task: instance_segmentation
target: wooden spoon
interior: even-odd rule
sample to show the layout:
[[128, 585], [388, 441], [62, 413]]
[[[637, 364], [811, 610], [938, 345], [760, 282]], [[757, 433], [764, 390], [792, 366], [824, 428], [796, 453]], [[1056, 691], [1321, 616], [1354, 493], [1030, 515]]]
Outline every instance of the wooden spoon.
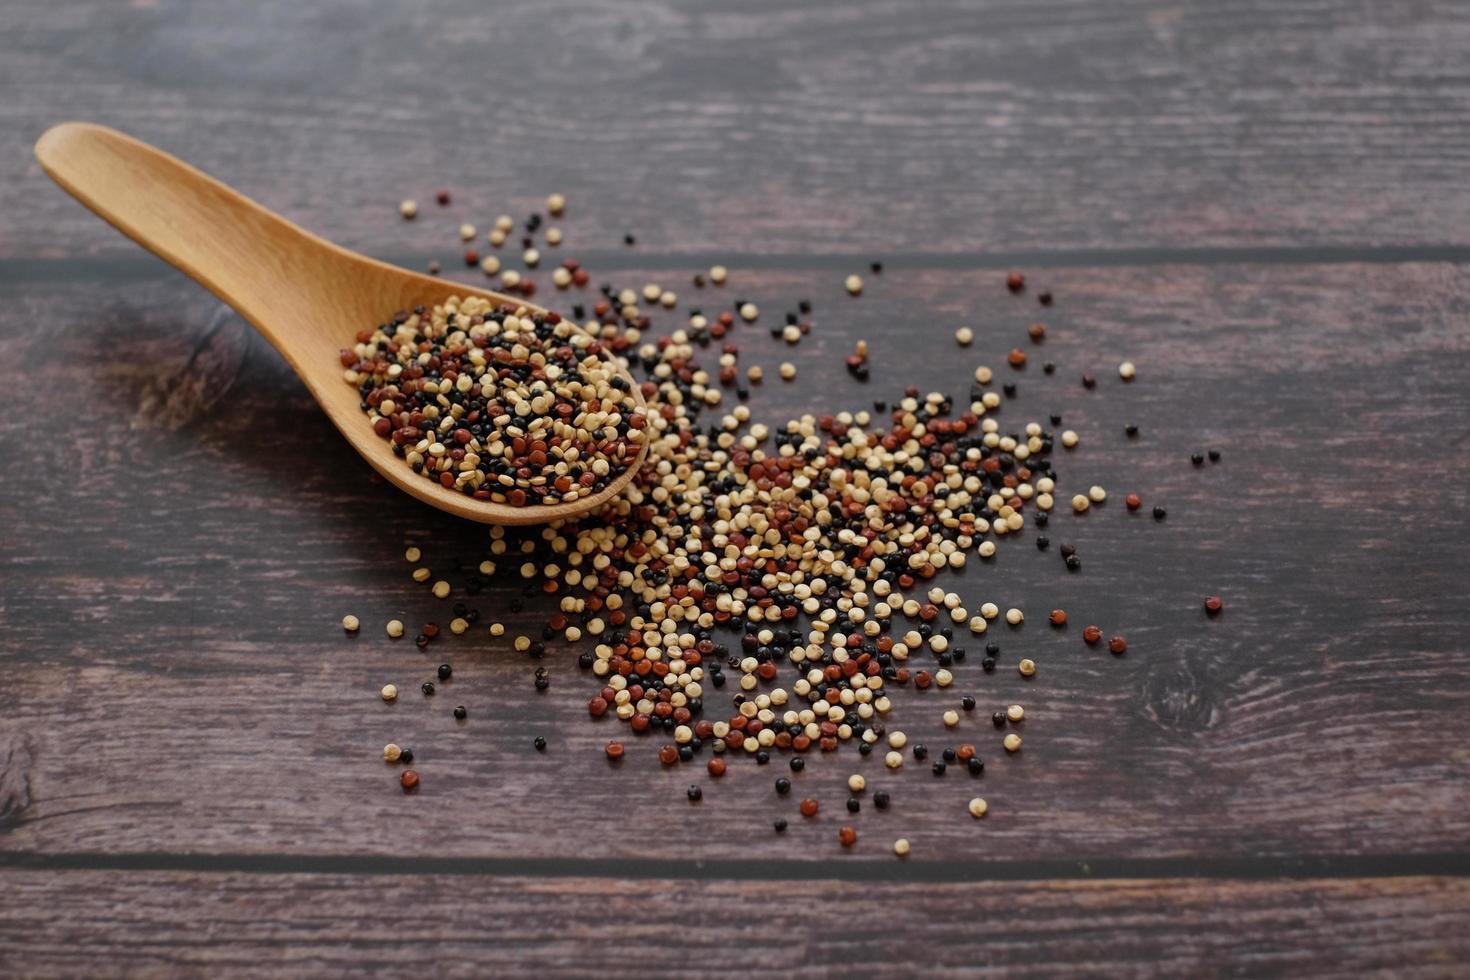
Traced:
[[[388, 481], [432, 506], [465, 518], [493, 524], [525, 525], [575, 517], [600, 507], [625, 489], [646, 457], [647, 448], [602, 491], [567, 504], [516, 506], [474, 499], [414, 473], [371, 428], [356, 387], [343, 381], [338, 351], [352, 344], [358, 329], [385, 321], [394, 311], [439, 303], [451, 296], [473, 295], [545, 312], [523, 300], [407, 271], [347, 250], [307, 232], [173, 156], [107, 127], [70, 121], [49, 129], [36, 144], [35, 153], [46, 173], [63, 188], [127, 236], [190, 276], [240, 313], [283, 355], [348, 442]], [[641, 406], [640, 388], [624, 375]]]

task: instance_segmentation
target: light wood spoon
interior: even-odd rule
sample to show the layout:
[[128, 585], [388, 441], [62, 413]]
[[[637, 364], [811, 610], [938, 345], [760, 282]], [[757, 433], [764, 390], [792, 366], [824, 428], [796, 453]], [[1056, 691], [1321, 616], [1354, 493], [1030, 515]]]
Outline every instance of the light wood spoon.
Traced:
[[[240, 313], [284, 356], [324, 411], [349, 442], [382, 476], [404, 491], [440, 509], [474, 521], [510, 525], [538, 524], [573, 517], [595, 510], [623, 491], [646, 457], [647, 448], [601, 492], [566, 504], [519, 507], [471, 498], [414, 473], [372, 429], [356, 388], [343, 380], [338, 351], [353, 344], [357, 330], [383, 322], [396, 311], [470, 294], [543, 311], [523, 300], [407, 271], [347, 250], [307, 232], [177, 158], [115, 130], [89, 123], [67, 122], [47, 130], [35, 145], [36, 155], [46, 173], [65, 190], [133, 240], [190, 276]], [[639, 387], [625, 374], [635, 398], [642, 404]]]

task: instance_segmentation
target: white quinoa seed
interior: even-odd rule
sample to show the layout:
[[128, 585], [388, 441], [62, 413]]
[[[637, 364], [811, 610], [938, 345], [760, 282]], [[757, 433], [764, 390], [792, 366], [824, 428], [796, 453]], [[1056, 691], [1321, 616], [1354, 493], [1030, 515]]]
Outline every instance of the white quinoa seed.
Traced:
[[1022, 740], [1020, 735], [1013, 733], [1008, 733], [1003, 740], [1003, 746], [1007, 752], [1013, 753], [1019, 750], [1022, 744]]
[[856, 296], [862, 293], [864, 284], [861, 277], [854, 274], [847, 277], [844, 283], [845, 288], [849, 294]]
[[550, 227], [545, 234], [545, 240], [547, 245], [553, 247], [559, 246], [563, 240], [563, 233], [561, 229], [557, 227]]
[[554, 216], [559, 216], [563, 214], [566, 206], [566, 199], [564, 195], [560, 193], [553, 193], [547, 198], [546, 206], [549, 213]]
[[968, 806], [968, 810], [972, 817], [979, 819], [984, 817], [988, 811], [988, 803], [982, 798], [977, 797], [970, 800]]
[[529, 248], [523, 251], [522, 260], [527, 266], [533, 268], [538, 265], [541, 257], [540, 252], [534, 248]]
[[797, 371], [795, 365], [789, 362], [783, 362], [779, 367], [779, 371], [780, 377], [784, 380], [789, 381], [793, 380], [796, 376]]
[[359, 617], [349, 614], [343, 617], [341, 622], [344, 630], [350, 633], [354, 633], [358, 631], [360, 627]]
[[960, 346], [969, 346], [975, 337], [970, 327], [962, 327], [955, 331], [955, 339]]
[[450, 583], [444, 580], [439, 580], [434, 583], [432, 587], [432, 593], [436, 598], [443, 599], [447, 598], [451, 594], [452, 588]]
[[1023, 658], [1018, 664], [1018, 671], [1024, 677], [1030, 677], [1035, 674], [1037, 667], [1035, 661], [1028, 658]]
[[399, 620], [395, 619], [389, 621], [385, 627], [387, 635], [392, 638], [398, 638], [402, 636], [404, 632], [404, 624]]
[[942, 718], [943, 723], [948, 727], [953, 727], [958, 725], [960, 719], [958, 713], [952, 709], [944, 711]]
[[422, 555], [421, 549], [411, 546], [404, 551], [404, 559], [411, 563], [419, 561]]
[[392, 684], [388, 684], [383, 686], [380, 692], [381, 699], [386, 702], [391, 702], [395, 700], [398, 692], [396, 686]]
[[893, 845], [893, 853], [899, 857], [905, 857], [910, 853], [911, 849], [910, 842], [905, 838], [898, 838]]
[[468, 242], [474, 239], [477, 233], [475, 228], [472, 224], [464, 223], [459, 227], [459, 235], [462, 241]]
[[897, 751], [890, 751], [885, 756], [884, 761], [887, 768], [892, 769], [897, 769], [901, 767], [903, 763], [903, 755]]
[[460, 635], [467, 631], [469, 627], [468, 621], [461, 617], [456, 617], [450, 621], [449, 625], [451, 632], [456, 635]]
[[1017, 626], [1024, 622], [1024, 614], [1021, 609], [1013, 607], [1007, 610], [1005, 616], [1006, 622], [1010, 625]]
[[1071, 503], [1073, 510], [1078, 513], [1085, 513], [1089, 508], [1091, 503], [1088, 497], [1082, 494], [1078, 494], [1073, 496]]
[[1080, 440], [1079, 435], [1073, 430], [1068, 429], [1063, 432], [1061, 436], [1061, 441], [1064, 448], [1071, 449], [1075, 447]]
[[480, 268], [483, 273], [489, 276], [493, 276], [500, 272], [501, 266], [499, 258], [493, 255], [488, 255], [481, 260]]
[[1092, 485], [1088, 491], [1088, 496], [1091, 501], [1095, 503], [1101, 503], [1106, 500], [1107, 494], [1106, 489], [1099, 485]]
[[739, 315], [746, 321], [754, 321], [759, 315], [759, 308], [753, 303], [747, 302], [739, 308]]
[[711, 282], [717, 285], [723, 285], [727, 279], [728, 271], [724, 265], [713, 265], [709, 271], [709, 278]]
[[1021, 722], [1025, 716], [1024, 708], [1019, 704], [1012, 704], [1006, 708], [1006, 715], [1009, 721], [1016, 723]]
[[866, 781], [864, 776], [860, 774], [853, 774], [848, 777], [847, 784], [849, 791], [855, 794], [863, 792], [866, 786]]
[[382, 754], [385, 762], [390, 763], [395, 763], [400, 759], [402, 752], [401, 747], [394, 743], [389, 743], [384, 746]]
[[415, 218], [418, 212], [418, 207], [417, 202], [411, 199], [405, 199], [399, 203], [399, 211], [401, 216], [405, 219], [411, 219]]
[[1136, 373], [1135, 365], [1130, 361], [1124, 361], [1119, 365], [1118, 372], [1121, 379], [1125, 381], [1132, 380]]

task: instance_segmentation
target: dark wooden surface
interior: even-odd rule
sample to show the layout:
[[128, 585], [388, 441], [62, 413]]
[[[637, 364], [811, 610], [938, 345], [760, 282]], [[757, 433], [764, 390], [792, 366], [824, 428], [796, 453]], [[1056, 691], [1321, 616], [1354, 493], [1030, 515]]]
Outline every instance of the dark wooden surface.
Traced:
[[[1096, 974], [1462, 975], [1470, 955], [1470, 690], [1465, 653], [1470, 452], [1470, 199], [1463, 193], [1470, 11], [1455, 3], [1270, 2], [788, 3], [283, 4], [214, 10], [164, 3], [10, 4], [0, 50], [0, 143], [13, 163], [0, 192], [0, 343], [12, 368], [0, 435], [0, 975], [527, 971], [623, 973], [1018, 971]], [[1001, 364], [1035, 318], [1051, 332], [1005, 415], [1017, 423], [1058, 411], [1085, 442], [1057, 463], [1066, 487], [1102, 482], [1116, 498], [1082, 520], [1059, 514], [1050, 537], [1079, 545], [1081, 574], [1018, 538], [958, 580], [965, 597], [1028, 610], [1021, 630], [995, 629], [1009, 666], [990, 676], [962, 665], [954, 692], [1028, 707], [1023, 753], [1006, 759], [981, 713], [947, 739], [937, 717], [954, 696], [906, 689], [895, 696], [899, 726], [934, 746], [973, 739], [990, 761], [980, 782], [841, 755], [814, 761], [797, 784], [825, 804], [813, 825], [770, 790], [777, 771], [738, 763], [721, 783], [658, 766], [645, 739], [612, 771], [599, 749], [620, 727], [585, 717], [590, 680], [554, 645], [551, 690], [534, 692], [527, 661], [481, 629], [423, 652], [382, 635], [386, 619], [449, 619], [400, 557], [409, 542], [450, 579], [484, 555], [485, 531], [427, 510], [373, 481], [273, 350], [198, 288], [108, 231], [42, 177], [28, 147], [46, 124], [73, 116], [110, 123], [166, 147], [342, 243], [414, 264], [455, 258], [454, 226], [532, 209], [553, 189], [570, 196], [566, 247], [607, 279], [666, 282], [694, 303], [687, 276], [718, 258], [768, 318], [809, 296], [817, 327], [795, 351], [749, 329], [742, 361], [798, 363], [800, 384], [768, 381], [751, 401], [762, 420], [870, 403], [910, 383], [963, 393], [975, 363]], [[835, 845], [850, 771], [893, 789], [893, 809], [859, 813], [856, 854]], [[405, 798], [376, 754], [388, 739], [414, 746], [423, 789]], [[1058, 297], [1052, 311], [1004, 292], [1001, 270], [1017, 264]], [[540, 606], [510, 615], [511, 583], [473, 600], [485, 619], [536, 627]], [[1085, 650], [1075, 628], [1093, 619], [1130, 637], [1124, 659]], [[873, 381], [859, 386], [839, 363], [859, 336], [873, 346]], [[430, 701], [415, 691], [441, 658], [455, 662], [456, 679]], [[840, 280], [878, 256], [888, 265], [854, 301]], [[1163, 525], [1120, 507], [1129, 489], [1170, 508]], [[1043, 620], [1060, 604], [1077, 625], [1058, 635]], [[1210, 445], [1223, 461], [1196, 471], [1187, 454]], [[413, 225], [393, 212], [404, 195], [425, 204]], [[983, 823], [963, 813], [976, 791], [993, 807]], [[1206, 621], [1202, 594], [1223, 595], [1226, 615]], [[979, 335], [964, 353], [949, 338], [961, 322]], [[1018, 655], [1042, 665], [1031, 683], [1014, 674]], [[391, 707], [374, 693], [390, 679], [406, 693]], [[457, 191], [451, 210], [429, 203], [440, 183]], [[1140, 365], [1132, 386], [1113, 374], [1124, 357]], [[336, 624], [350, 611], [365, 624], [352, 640]], [[888, 853], [898, 835], [915, 844], [905, 863]], [[691, 778], [707, 788], [698, 808], [682, 796]]]

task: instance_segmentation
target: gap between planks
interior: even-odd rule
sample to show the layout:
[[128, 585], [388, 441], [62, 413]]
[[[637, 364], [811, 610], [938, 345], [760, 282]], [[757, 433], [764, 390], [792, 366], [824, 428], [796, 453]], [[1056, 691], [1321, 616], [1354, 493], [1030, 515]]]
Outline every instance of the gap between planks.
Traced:
[[[575, 254], [586, 267], [601, 270], [701, 270], [716, 263], [743, 270], [780, 269], [837, 270], [867, 272], [869, 262], [880, 261], [886, 269], [973, 269], [1104, 268], [1168, 266], [1396, 264], [1433, 263], [1470, 264], [1470, 245], [1430, 244], [1387, 246], [1263, 246], [1178, 248], [1066, 249], [981, 252], [905, 252], [896, 254], [659, 252], [644, 252], [636, 249], [579, 251]], [[167, 268], [163, 262], [141, 254], [102, 254], [65, 258], [0, 258], [0, 286], [71, 280], [133, 281], [156, 279]], [[443, 252], [390, 253], [377, 257], [405, 268], [423, 268], [430, 260], [454, 254], [453, 243], [447, 243]]]
[[1470, 852], [1367, 855], [1314, 855], [1190, 858], [1004, 861], [978, 860], [931, 861], [887, 859], [819, 861], [760, 860], [710, 860], [556, 858], [552, 859], [422, 856], [168, 853], [164, 852], [107, 853], [95, 852], [51, 853], [0, 851], [0, 869], [228, 872], [259, 874], [442, 875], [509, 877], [796, 881], [845, 881], [935, 883], [986, 881], [1103, 880], [1307, 880], [1416, 877], [1470, 877]]

